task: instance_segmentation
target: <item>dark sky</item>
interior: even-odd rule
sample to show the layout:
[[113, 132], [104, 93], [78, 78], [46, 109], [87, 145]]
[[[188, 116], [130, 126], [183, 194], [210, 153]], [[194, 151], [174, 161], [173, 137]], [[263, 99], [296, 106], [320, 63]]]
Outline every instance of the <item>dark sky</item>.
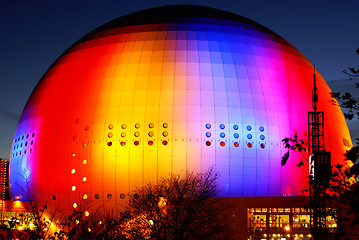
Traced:
[[[327, 81], [334, 91], [342, 91], [353, 88], [352, 82], [348, 81], [342, 71], [349, 66], [357, 66], [359, 62], [359, 56], [354, 52], [359, 46], [359, 0], [255, 0], [247, 1], [235, 0], [179, 1], [169, 0], [165, 1], [145, 0], [92, 0], [83, 1], [53, 0], [11, 1], [1, 0], [0, 5], [0, 88], [1, 92], [0, 109], [0, 158], [8, 158], [18, 119], [25, 104], [34, 87], [41, 77], [53, 62], [74, 42], [93, 29], [117, 17], [136, 11], [163, 5], [176, 4], [194, 4], [207, 6], [233, 12], [253, 20], [269, 28], [286, 39], [300, 51], [312, 62]], [[353, 136], [359, 136], [359, 124], [350, 123], [350, 128]]]

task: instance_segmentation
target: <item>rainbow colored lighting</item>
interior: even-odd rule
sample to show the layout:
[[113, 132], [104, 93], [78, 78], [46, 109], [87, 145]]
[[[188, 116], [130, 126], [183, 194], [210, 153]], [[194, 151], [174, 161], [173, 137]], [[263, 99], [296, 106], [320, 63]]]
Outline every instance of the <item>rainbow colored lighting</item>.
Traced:
[[[307, 112], [311, 110], [311, 97], [313, 66], [298, 50], [272, 31], [250, 20], [231, 13], [199, 6], [168, 6], [137, 12], [114, 20], [89, 33], [72, 46], [49, 68], [32, 93], [24, 109], [15, 134], [11, 155], [11, 195], [27, 199], [22, 190], [29, 186], [32, 192], [40, 193], [43, 198], [53, 195], [56, 200], [68, 205], [70, 209], [76, 206], [82, 198], [90, 199], [101, 204], [110, 203], [114, 206], [125, 199], [126, 194], [136, 187], [172, 173], [180, 173], [189, 170], [200, 172], [213, 168], [220, 174], [219, 185], [222, 196], [268, 196], [299, 195], [306, 184], [307, 167], [298, 168], [291, 164], [281, 167], [281, 160], [284, 150], [281, 140], [297, 132], [300, 138], [307, 139]], [[330, 101], [330, 89], [318, 73], [319, 111], [324, 111], [326, 149], [332, 152], [333, 164], [342, 161], [342, 155], [350, 146], [350, 135], [341, 110]]]

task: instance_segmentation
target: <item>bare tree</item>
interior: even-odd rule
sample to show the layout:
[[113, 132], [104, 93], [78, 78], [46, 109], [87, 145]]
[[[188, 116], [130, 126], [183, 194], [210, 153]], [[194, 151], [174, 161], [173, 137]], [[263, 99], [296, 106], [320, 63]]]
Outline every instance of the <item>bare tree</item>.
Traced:
[[149, 183], [142, 187], [138, 188], [130, 194], [130, 198], [127, 207], [121, 214], [121, 223], [120, 228], [123, 234], [129, 239], [155, 239], [159, 240], [172, 239], [229, 239], [232, 235], [230, 228], [230, 218], [225, 216], [225, 211], [231, 207], [225, 203], [223, 198], [218, 198], [218, 189], [215, 181], [220, 177], [211, 170], [203, 174], [199, 173], [198, 174], [187, 172], [184, 176], [178, 175], [171, 175], [168, 177], [160, 179], [157, 183]]

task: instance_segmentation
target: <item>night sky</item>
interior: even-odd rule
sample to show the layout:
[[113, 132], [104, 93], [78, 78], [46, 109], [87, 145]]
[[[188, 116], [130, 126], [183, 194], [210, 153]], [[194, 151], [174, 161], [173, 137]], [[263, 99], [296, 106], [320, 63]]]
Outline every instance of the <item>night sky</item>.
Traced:
[[[58, 57], [77, 40], [93, 29], [115, 18], [140, 10], [164, 5], [177, 4], [197, 4], [229, 11], [251, 19], [269, 28], [290, 42], [312, 62], [330, 85], [333, 91], [345, 91], [353, 89], [354, 85], [342, 71], [350, 66], [354, 67], [359, 65], [359, 56], [354, 52], [359, 46], [359, 0], [313, 0], [309, 1], [303, 0], [262, 0], [240, 1], [242, 0], [172, 1], [136, 0], [126, 1], [122, 0], [82, 1], [55, 0], [11, 1], [1, 0], [0, 5], [0, 44], [1, 48], [0, 57], [0, 88], [1, 92], [0, 111], [0, 158], [8, 158], [18, 119], [27, 100], [40, 78]], [[359, 122], [348, 123], [353, 137], [359, 137]], [[353, 93], [359, 95], [359, 90], [355, 89]]]

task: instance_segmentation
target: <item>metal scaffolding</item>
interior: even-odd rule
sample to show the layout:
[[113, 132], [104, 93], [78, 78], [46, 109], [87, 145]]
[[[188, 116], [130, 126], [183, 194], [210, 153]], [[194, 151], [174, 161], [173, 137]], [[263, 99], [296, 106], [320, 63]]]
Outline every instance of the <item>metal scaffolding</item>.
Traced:
[[318, 91], [316, 85], [315, 71], [313, 75], [314, 81], [314, 85], [312, 95], [312, 102], [313, 112], [308, 112], [308, 139], [309, 161], [309, 191], [310, 199], [311, 221], [311, 230], [314, 240], [319, 239], [326, 239], [327, 235], [326, 216], [327, 218], [327, 207], [325, 193], [328, 187], [331, 174], [331, 165], [330, 152], [325, 151], [324, 138], [324, 112], [317, 112], [318, 102]]

